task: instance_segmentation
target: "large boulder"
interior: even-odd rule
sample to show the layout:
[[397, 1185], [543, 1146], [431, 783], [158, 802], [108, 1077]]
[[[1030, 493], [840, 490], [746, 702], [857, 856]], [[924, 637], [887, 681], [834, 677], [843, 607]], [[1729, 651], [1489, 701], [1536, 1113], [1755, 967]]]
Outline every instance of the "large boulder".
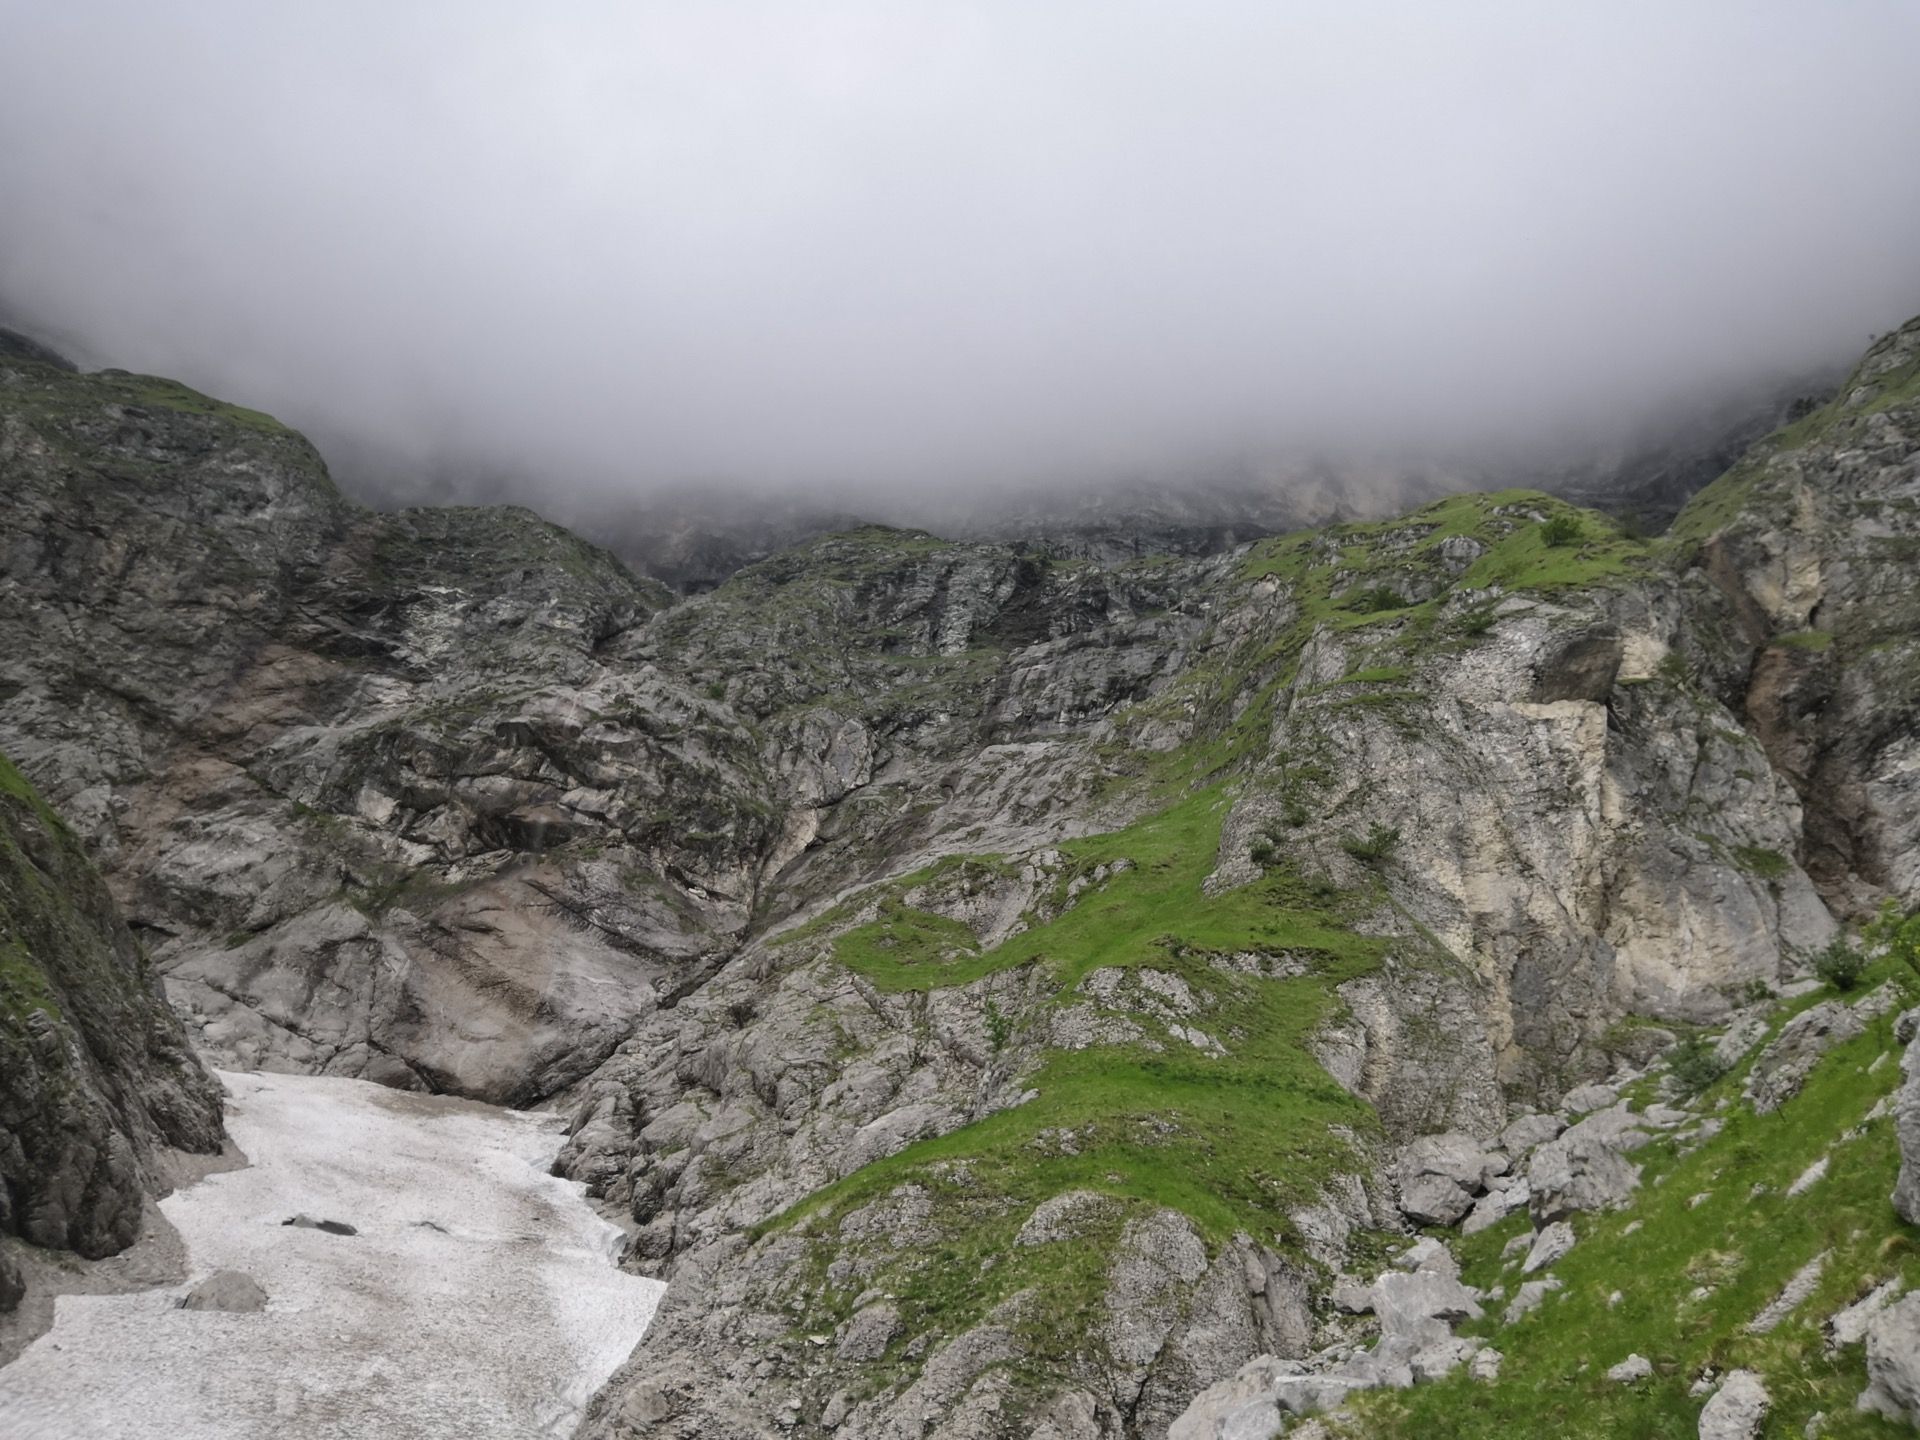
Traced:
[[1639, 1183], [1639, 1170], [1596, 1132], [1577, 1133], [1576, 1129], [1536, 1149], [1528, 1169], [1529, 1209], [1537, 1225], [1545, 1226], [1579, 1212], [1614, 1208], [1625, 1202]]
[[1475, 1198], [1485, 1191], [1490, 1180], [1507, 1169], [1506, 1157], [1490, 1152], [1472, 1135], [1455, 1132], [1418, 1137], [1402, 1149], [1397, 1169], [1401, 1211], [1417, 1224], [1453, 1225], [1472, 1210]]
[[1866, 1327], [1868, 1386], [1856, 1401], [1860, 1409], [1878, 1413], [1894, 1420], [1920, 1426], [1920, 1293], [1914, 1293], [1873, 1315]]
[[1732, 1372], [1703, 1408], [1698, 1427], [1698, 1440], [1753, 1440], [1758, 1435], [1770, 1408], [1771, 1400], [1758, 1375], [1747, 1369]]

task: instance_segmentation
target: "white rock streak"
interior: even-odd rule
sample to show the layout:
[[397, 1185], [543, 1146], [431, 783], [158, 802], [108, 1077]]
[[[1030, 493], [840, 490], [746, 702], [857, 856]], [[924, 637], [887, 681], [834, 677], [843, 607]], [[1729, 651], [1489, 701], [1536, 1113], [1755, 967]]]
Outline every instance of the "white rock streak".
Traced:
[[[515, 1113], [460, 1101], [407, 1095], [355, 1080], [229, 1073], [229, 1129], [253, 1165], [206, 1179], [162, 1203], [187, 1243], [193, 1280], [221, 1268], [252, 1274], [270, 1296], [264, 1314], [195, 1313], [174, 1308], [187, 1285], [130, 1295], [61, 1297], [53, 1329], [0, 1374], [0, 1431], [12, 1440], [153, 1440], [333, 1440], [567, 1436], [586, 1403], [644, 1333], [664, 1286], [614, 1269], [617, 1232], [584, 1204], [578, 1186], [544, 1173], [560, 1142], [558, 1117]], [[297, 1213], [354, 1224], [359, 1234], [344, 1237], [280, 1223]]]

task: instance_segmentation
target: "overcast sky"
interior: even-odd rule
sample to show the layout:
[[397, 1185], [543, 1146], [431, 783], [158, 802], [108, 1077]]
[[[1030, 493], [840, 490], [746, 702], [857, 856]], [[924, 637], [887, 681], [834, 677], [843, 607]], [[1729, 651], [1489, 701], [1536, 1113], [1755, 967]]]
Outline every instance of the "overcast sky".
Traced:
[[914, 488], [1167, 471], [1224, 451], [1501, 445], [1632, 425], [1675, 399], [1846, 357], [1920, 307], [1920, 7], [1905, 0], [1487, 4], [1021, 0], [1010, 3], [605, 3], [0, 0], [0, 307], [94, 363], [163, 372], [318, 430], [582, 494], [708, 481]]

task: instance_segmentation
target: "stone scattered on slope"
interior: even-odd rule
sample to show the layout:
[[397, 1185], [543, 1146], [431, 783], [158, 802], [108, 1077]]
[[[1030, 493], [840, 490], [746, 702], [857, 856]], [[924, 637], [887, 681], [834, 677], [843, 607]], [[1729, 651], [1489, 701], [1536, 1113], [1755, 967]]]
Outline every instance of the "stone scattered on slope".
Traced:
[[1770, 1113], [1798, 1092], [1817, 1062], [1828, 1050], [1863, 1033], [1868, 1020], [1890, 1007], [1893, 998], [1884, 989], [1853, 1005], [1836, 999], [1818, 1004], [1791, 1019], [1758, 1056], [1746, 1081], [1745, 1094], [1758, 1113]]
[[1905, 1283], [1899, 1276], [1880, 1284], [1859, 1300], [1837, 1312], [1827, 1321], [1828, 1347], [1831, 1352], [1843, 1346], [1863, 1342], [1872, 1319], [1897, 1299]]
[[281, 1221], [283, 1226], [317, 1230], [330, 1234], [344, 1236], [357, 1235], [358, 1231], [353, 1225], [336, 1220], [315, 1218], [304, 1213], [300, 1213]]
[[1812, 1294], [1817, 1287], [1831, 1252], [1823, 1251], [1803, 1266], [1791, 1277], [1782, 1290], [1746, 1327], [1749, 1333], [1762, 1334], [1772, 1331]]
[[1831, 1158], [1824, 1156], [1807, 1167], [1789, 1187], [1786, 1193], [1787, 1198], [1796, 1198], [1804, 1194], [1827, 1175]]
[[1627, 1358], [1606, 1370], [1606, 1378], [1610, 1381], [1623, 1384], [1632, 1383], [1649, 1378], [1653, 1373], [1653, 1366], [1647, 1358], [1637, 1353], [1631, 1353]]
[[1859, 1409], [1876, 1412], [1897, 1421], [1920, 1425], [1920, 1292], [1909, 1295], [1871, 1316], [1866, 1325], [1866, 1350], [1868, 1385], [1857, 1401]]
[[1896, 1212], [1909, 1223], [1920, 1224], [1920, 1034], [1916, 1034], [1908, 1043], [1902, 1057], [1903, 1082], [1892, 1096], [1892, 1110], [1900, 1158], [1900, 1167], [1891, 1200]]
[[268, 1299], [266, 1291], [248, 1273], [232, 1270], [219, 1270], [195, 1284], [180, 1301], [180, 1308], [188, 1310], [239, 1313], [256, 1313], [265, 1309]]
[[1523, 1274], [1533, 1274], [1556, 1263], [1573, 1249], [1576, 1243], [1576, 1236], [1571, 1225], [1565, 1221], [1555, 1221], [1537, 1232], [1521, 1267]]
[[1703, 1408], [1698, 1427], [1698, 1440], [1755, 1440], [1770, 1409], [1770, 1396], [1756, 1373], [1744, 1369], [1731, 1372]]
[[1504, 1322], [1511, 1324], [1538, 1309], [1548, 1295], [1563, 1288], [1563, 1282], [1556, 1276], [1548, 1276], [1538, 1280], [1527, 1281], [1520, 1285], [1513, 1299], [1508, 1305], [1503, 1316]]
[[1490, 1152], [1472, 1135], [1456, 1132], [1418, 1137], [1403, 1148], [1398, 1167], [1401, 1211], [1417, 1224], [1454, 1225], [1466, 1215], [1492, 1178], [1508, 1169], [1505, 1156]]
[[1562, 1107], [1565, 1112], [1572, 1114], [1582, 1114], [1615, 1106], [1619, 1103], [1619, 1094], [1613, 1087], [1602, 1084], [1590, 1084], [1577, 1087], [1563, 1096]]
[[1535, 1150], [1528, 1169], [1529, 1209], [1537, 1225], [1545, 1225], [1580, 1212], [1612, 1208], [1624, 1204], [1639, 1183], [1639, 1170], [1614, 1147], [1592, 1132], [1577, 1134], [1571, 1131]]

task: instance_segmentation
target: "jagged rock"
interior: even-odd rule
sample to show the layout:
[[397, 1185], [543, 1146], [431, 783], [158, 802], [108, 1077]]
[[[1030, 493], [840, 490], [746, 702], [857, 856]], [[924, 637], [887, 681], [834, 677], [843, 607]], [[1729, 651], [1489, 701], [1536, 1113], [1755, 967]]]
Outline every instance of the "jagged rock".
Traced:
[[12, 764], [0, 756], [0, 1036], [0, 1236], [19, 1236], [35, 1245], [95, 1259], [121, 1251], [138, 1237], [146, 1198], [167, 1188], [156, 1157], [165, 1145], [202, 1153], [218, 1152], [222, 1137], [219, 1087], [197, 1062], [104, 882], [73, 832], [48, 808]]
[[1538, 1280], [1526, 1281], [1519, 1286], [1514, 1298], [1508, 1305], [1503, 1316], [1504, 1323], [1511, 1324], [1536, 1310], [1544, 1301], [1547, 1295], [1561, 1289], [1563, 1284], [1558, 1277], [1548, 1276]]
[[1624, 1360], [1606, 1370], [1606, 1378], [1610, 1381], [1623, 1384], [1634, 1383], [1652, 1376], [1654, 1367], [1646, 1357], [1633, 1353]]
[[15, 1260], [4, 1248], [0, 1246], [0, 1314], [5, 1314], [15, 1309], [24, 1297], [26, 1289], [25, 1280]]
[[1749, 1370], [1735, 1370], [1728, 1375], [1703, 1408], [1698, 1427], [1699, 1440], [1755, 1440], [1770, 1408], [1771, 1400], [1758, 1375]]
[[1422, 1348], [1414, 1354], [1409, 1363], [1412, 1378], [1416, 1384], [1430, 1383], [1442, 1379], [1473, 1359], [1482, 1347], [1482, 1342], [1470, 1338], [1451, 1337]]
[[1504, 1357], [1501, 1352], [1490, 1347], [1483, 1346], [1472, 1358], [1468, 1367], [1470, 1378], [1482, 1383], [1493, 1383], [1498, 1381]]
[[1798, 1270], [1788, 1281], [1781, 1291], [1746, 1327], [1749, 1333], [1760, 1334], [1767, 1333], [1774, 1329], [1809, 1297], [1817, 1287], [1831, 1252], [1823, 1251]]
[[1909, 1223], [1920, 1224], [1920, 1034], [1909, 1041], [1901, 1060], [1903, 1081], [1892, 1097], [1892, 1110], [1900, 1160], [1900, 1166], [1891, 1202], [1896, 1212]]
[[1531, 1274], [1554, 1264], [1574, 1248], [1576, 1237], [1571, 1225], [1565, 1221], [1556, 1221], [1546, 1226], [1536, 1234], [1521, 1267], [1522, 1274]]
[[269, 1296], [253, 1277], [238, 1271], [225, 1270], [216, 1272], [195, 1284], [179, 1302], [181, 1309], [241, 1313], [259, 1312], [265, 1309]]
[[1048, 1198], [1036, 1207], [1015, 1237], [1016, 1245], [1029, 1246], [1055, 1243], [1081, 1236], [1087, 1227], [1112, 1210], [1113, 1201], [1093, 1191], [1073, 1190]]
[[1535, 1113], [1521, 1116], [1512, 1121], [1501, 1133], [1497, 1141], [1499, 1148], [1511, 1155], [1523, 1155], [1556, 1138], [1567, 1128], [1567, 1122], [1555, 1114]]
[[1871, 1315], [1866, 1324], [1866, 1350], [1868, 1385], [1856, 1401], [1860, 1409], [1878, 1413], [1894, 1420], [1920, 1426], [1920, 1293], [1913, 1293]]
[[1593, 1134], [1577, 1135], [1569, 1133], [1535, 1150], [1528, 1169], [1529, 1209], [1536, 1223], [1544, 1226], [1576, 1213], [1612, 1208], [1625, 1202], [1639, 1183], [1639, 1171], [1619, 1151]]
[[1902, 1291], [1904, 1282], [1897, 1277], [1876, 1286], [1859, 1300], [1837, 1312], [1827, 1321], [1828, 1347], [1830, 1351], [1846, 1345], [1863, 1342], [1872, 1319], [1894, 1301]]
[[1364, 1388], [1350, 1379], [1302, 1374], [1290, 1364], [1272, 1356], [1259, 1356], [1231, 1376], [1203, 1390], [1167, 1429], [1167, 1440], [1269, 1440], [1283, 1432], [1287, 1416], [1305, 1415], [1337, 1405], [1356, 1389]]
[[1454, 1277], [1432, 1271], [1418, 1271], [1410, 1273], [1386, 1272], [1373, 1285], [1373, 1309], [1385, 1338], [1405, 1338], [1423, 1346], [1446, 1338], [1453, 1322], [1480, 1317], [1482, 1311], [1471, 1293]]
[[1494, 1182], [1493, 1186], [1476, 1201], [1473, 1209], [1461, 1224], [1462, 1233], [1470, 1235], [1490, 1227], [1510, 1215], [1526, 1209], [1530, 1198], [1530, 1186], [1525, 1176], [1510, 1176]]
[[1828, 1000], [1793, 1017], [1756, 1059], [1746, 1082], [1745, 1094], [1759, 1113], [1769, 1113], [1797, 1093], [1819, 1058], [1829, 1049], [1864, 1032], [1866, 1021], [1891, 1003], [1888, 996], [1879, 993], [1855, 1004]]
[[1827, 1175], [1831, 1158], [1824, 1156], [1805, 1169], [1792, 1183], [1786, 1191], [1787, 1198], [1799, 1198]]
[[1372, 1284], [1344, 1276], [1336, 1282], [1329, 1294], [1329, 1303], [1339, 1312], [1356, 1315], [1372, 1313], [1373, 1303]]
[[1563, 1097], [1562, 1106], [1567, 1113], [1578, 1115], [1615, 1106], [1619, 1103], [1619, 1094], [1612, 1086], [1592, 1084], [1578, 1087], [1570, 1091]]
[[1445, 1243], [1432, 1237], [1423, 1237], [1393, 1259], [1394, 1267], [1410, 1271], [1429, 1271], [1457, 1278], [1459, 1274], [1458, 1263]]
[[1505, 1155], [1490, 1151], [1475, 1137], [1457, 1132], [1418, 1137], [1403, 1148], [1398, 1168], [1402, 1212], [1419, 1224], [1451, 1225], [1461, 1219], [1473, 1205], [1473, 1198], [1483, 1192], [1492, 1179], [1509, 1168]]

